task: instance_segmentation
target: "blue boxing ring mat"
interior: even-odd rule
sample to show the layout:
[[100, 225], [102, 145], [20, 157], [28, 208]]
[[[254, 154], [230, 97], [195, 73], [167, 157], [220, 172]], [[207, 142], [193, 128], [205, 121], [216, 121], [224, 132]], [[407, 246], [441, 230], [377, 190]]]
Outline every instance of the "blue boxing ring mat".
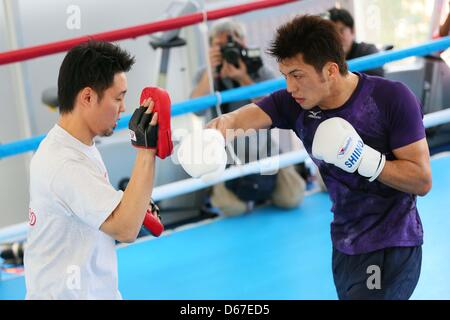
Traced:
[[[243, 216], [214, 219], [198, 224], [167, 232], [159, 238], [148, 237], [139, 239], [136, 243], [118, 247], [119, 287], [124, 299], [177, 300], [242, 300], [277, 299], [296, 300], [310, 299], [331, 300], [337, 299], [332, 276], [330, 226], [332, 220], [331, 203], [326, 193], [316, 193], [306, 197], [300, 207], [290, 210], [279, 210], [273, 207], [261, 208]], [[433, 188], [427, 196], [417, 199], [424, 230], [423, 259], [421, 277], [412, 299], [450, 299], [450, 211], [450, 155], [443, 155], [432, 160]], [[25, 283], [23, 275], [0, 281], [0, 299], [25, 299]]]

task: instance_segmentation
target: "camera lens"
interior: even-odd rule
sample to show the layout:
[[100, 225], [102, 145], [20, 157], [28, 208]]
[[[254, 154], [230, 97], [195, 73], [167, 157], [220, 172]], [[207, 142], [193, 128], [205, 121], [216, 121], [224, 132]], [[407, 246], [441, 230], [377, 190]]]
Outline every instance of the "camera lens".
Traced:
[[240, 52], [239, 51], [237, 48], [226, 48], [223, 53], [222, 55], [224, 60], [231, 64], [235, 65], [233, 66], [239, 67]]

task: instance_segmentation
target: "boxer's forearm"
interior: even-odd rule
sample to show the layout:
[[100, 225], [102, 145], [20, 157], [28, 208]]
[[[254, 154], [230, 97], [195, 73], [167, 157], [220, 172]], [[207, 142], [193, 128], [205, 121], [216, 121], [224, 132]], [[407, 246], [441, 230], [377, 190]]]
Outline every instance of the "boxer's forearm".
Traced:
[[386, 161], [386, 165], [378, 178], [379, 181], [391, 187], [401, 191], [422, 196], [426, 194], [431, 189], [432, 181], [429, 151], [429, 149], [426, 138], [420, 140], [405, 146], [396, 149], [392, 151], [396, 159], [391, 161]]
[[243, 135], [250, 129], [259, 129], [268, 128], [271, 126], [272, 122], [271, 118], [259, 107], [255, 104], [251, 103], [232, 112], [223, 115], [211, 121], [207, 126], [209, 128], [213, 128], [218, 130], [226, 137], [228, 141], [237, 136]]
[[260, 129], [267, 128], [271, 126], [272, 122], [271, 118], [259, 107], [253, 103], [240, 108], [234, 112], [236, 120], [235, 121], [235, 129], [241, 129], [245, 130], [252, 129]]
[[393, 161], [387, 161], [383, 170], [378, 178], [378, 181], [400, 191], [401, 191], [422, 196], [426, 195], [431, 188], [431, 174], [427, 168], [425, 168], [419, 164], [406, 160], [395, 160]]

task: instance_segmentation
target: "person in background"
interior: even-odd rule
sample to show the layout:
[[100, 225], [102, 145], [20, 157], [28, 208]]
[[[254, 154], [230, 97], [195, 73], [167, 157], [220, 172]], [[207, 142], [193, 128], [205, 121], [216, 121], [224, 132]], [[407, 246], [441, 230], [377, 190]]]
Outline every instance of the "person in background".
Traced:
[[[341, 38], [346, 60], [350, 60], [356, 58], [380, 52], [374, 44], [363, 42], [356, 42], [355, 35], [354, 20], [350, 12], [344, 9], [334, 8], [328, 10], [328, 15], [330, 20], [333, 21]], [[384, 77], [384, 69], [381, 67], [363, 71], [364, 73], [377, 76]]]
[[[275, 73], [263, 63], [258, 49], [249, 49], [246, 43], [244, 26], [233, 19], [226, 18], [217, 21], [212, 25], [209, 34], [209, 60], [211, 67], [214, 87], [214, 91], [222, 91], [249, 85], [276, 78]], [[211, 205], [219, 209], [225, 215], [238, 215], [250, 211], [257, 205], [271, 203], [282, 208], [290, 208], [298, 206], [302, 202], [306, 184], [304, 180], [293, 166], [280, 169], [276, 175], [253, 174], [215, 185], [212, 189]], [[272, 145], [272, 150], [278, 149], [279, 143], [270, 133], [260, 134], [249, 139], [244, 137], [235, 139], [235, 151], [242, 164], [252, 161], [246, 159], [259, 160], [267, 156], [276, 156], [262, 149], [267, 147], [269, 140]], [[194, 88], [191, 94], [191, 98], [210, 94], [210, 76], [206, 67], [201, 67], [194, 80]], [[224, 114], [238, 109], [242, 106], [253, 102], [253, 100], [244, 100], [221, 105], [217, 113]], [[210, 119], [216, 115], [209, 110], [198, 115], [204, 115]]]

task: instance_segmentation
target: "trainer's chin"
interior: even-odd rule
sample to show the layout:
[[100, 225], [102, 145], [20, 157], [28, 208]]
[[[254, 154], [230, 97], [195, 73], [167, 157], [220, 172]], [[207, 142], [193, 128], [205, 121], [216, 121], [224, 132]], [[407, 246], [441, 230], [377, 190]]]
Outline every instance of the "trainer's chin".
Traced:
[[114, 129], [109, 129], [105, 131], [100, 135], [103, 137], [107, 137], [111, 136], [114, 132]]

